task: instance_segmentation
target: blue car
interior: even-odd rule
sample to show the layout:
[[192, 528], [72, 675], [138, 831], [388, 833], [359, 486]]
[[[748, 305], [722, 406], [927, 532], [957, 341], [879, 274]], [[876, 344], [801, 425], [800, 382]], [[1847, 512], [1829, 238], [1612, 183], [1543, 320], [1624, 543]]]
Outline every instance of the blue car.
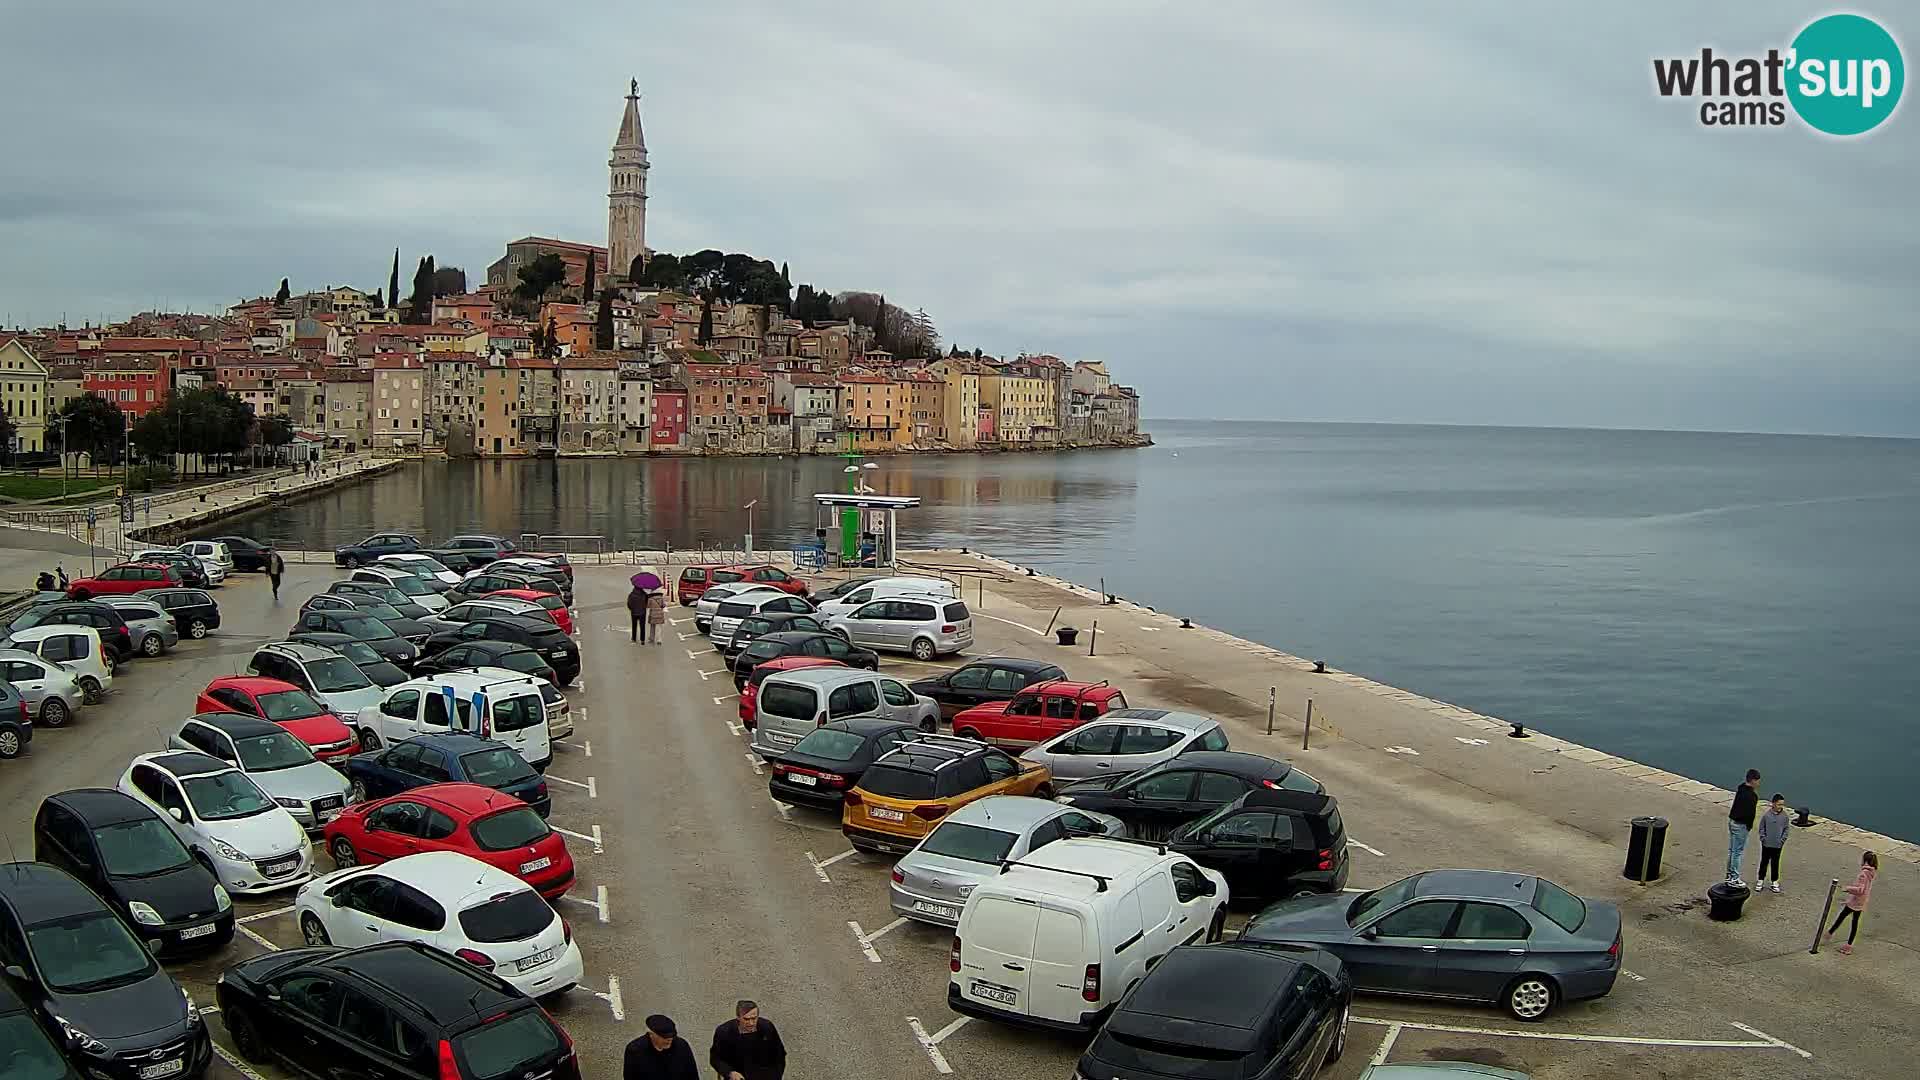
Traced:
[[544, 818], [550, 813], [551, 803], [548, 787], [541, 775], [514, 750], [496, 741], [467, 734], [452, 733], [420, 736], [395, 743], [381, 752], [355, 754], [346, 760], [350, 802], [380, 799], [432, 783], [465, 782], [492, 788], [525, 801]]
[[355, 544], [336, 548], [334, 554], [335, 565], [354, 570], [384, 555], [418, 552], [422, 546], [417, 538], [409, 534], [388, 533], [372, 535]]

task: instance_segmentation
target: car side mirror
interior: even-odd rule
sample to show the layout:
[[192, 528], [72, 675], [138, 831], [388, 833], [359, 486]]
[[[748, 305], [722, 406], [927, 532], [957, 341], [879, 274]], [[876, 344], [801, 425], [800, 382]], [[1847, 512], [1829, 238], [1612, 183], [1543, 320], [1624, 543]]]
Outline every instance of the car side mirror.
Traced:
[[25, 981], [28, 979], [28, 975], [24, 968], [20, 965], [15, 964], [4, 967], [4, 973], [8, 976], [18, 980]]
[[184, 815], [182, 810], [177, 807], [168, 807], [168, 814], [177, 822], [184, 823]]
[[1365, 939], [1370, 940], [1374, 940], [1379, 937], [1379, 933], [1376, 927], [1370, 925], [1360, 932], [1360, 936]]
[[1140, 800], [1140, 796], [1137, 788], [1128, 788], [1125, 792], [1125, 797], [1130, 801], [1136, 802]]
[[1202, 880], [1202, 889], [1203, 895], [1210, 896], [1216, 895], [1218, 890], [1218, 885], [1211, 878]]
[[278, 990], [272, 987], [266, 987], [263, 991], [265, 998], [269, 1001], [278, 1003], [281, 999], [281, 995]]
[[1212, 844], [1215, 839], [1215, 834], [1210, 830], [1200, 832], [1195, 838], [1196, 840], [1203, 844]]

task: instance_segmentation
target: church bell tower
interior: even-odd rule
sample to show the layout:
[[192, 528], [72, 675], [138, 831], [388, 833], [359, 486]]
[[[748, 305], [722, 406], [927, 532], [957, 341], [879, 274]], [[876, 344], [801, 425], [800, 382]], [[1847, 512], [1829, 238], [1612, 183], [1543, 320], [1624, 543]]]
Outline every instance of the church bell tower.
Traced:
[[609, 160], [610, 179], [608, 221], [609, 276], [625, 279], [634, 258], [646, 252], [645, 240], [648, 162], [639, 112], [639, 96], [636, 80], [631, 82], [620, 127]]

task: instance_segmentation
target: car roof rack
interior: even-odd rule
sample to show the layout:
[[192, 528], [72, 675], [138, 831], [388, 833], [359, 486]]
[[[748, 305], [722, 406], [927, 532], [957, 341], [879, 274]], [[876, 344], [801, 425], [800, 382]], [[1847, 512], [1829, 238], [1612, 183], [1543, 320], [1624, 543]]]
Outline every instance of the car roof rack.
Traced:
[[1109, 877], [1088, 872], [1061, 868], [1016, 860], [1002, 860], [999, 873], [1003, 875], [1014, 866], [1043, 870], [1091, 879], [1096, 883], [1096, 892], [1108, 892]]
[[1085, 833], [1081, 835], [1085, 838], [1106, 840], [1151, 848], [1159, 854], [1167, 854], [1169, 849], [1165, 842], [1132, 837], [1102, 834]]
[[927, 733], [914, 741], [924, 744], [947, 745], [968, 750], [985, 749], [990, 745], [984, 742], [949, 734]]

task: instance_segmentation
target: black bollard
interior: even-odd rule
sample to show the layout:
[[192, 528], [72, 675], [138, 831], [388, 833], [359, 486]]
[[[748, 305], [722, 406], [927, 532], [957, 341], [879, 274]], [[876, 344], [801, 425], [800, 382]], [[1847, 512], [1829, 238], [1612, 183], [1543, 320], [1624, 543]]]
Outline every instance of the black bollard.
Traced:
[[1512, 730], [1507, 733], [1508, 737], [1518, 739], [1530, 738], [1532, 736], [1525, 729], [1523, 723], [1517, 722], [1510, 722]]

